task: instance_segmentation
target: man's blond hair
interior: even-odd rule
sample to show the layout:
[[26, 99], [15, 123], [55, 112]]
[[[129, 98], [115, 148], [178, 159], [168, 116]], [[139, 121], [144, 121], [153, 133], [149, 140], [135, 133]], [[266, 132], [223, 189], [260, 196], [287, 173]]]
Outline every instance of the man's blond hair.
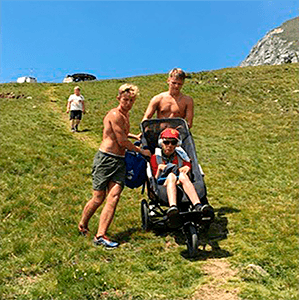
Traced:
[[79, 86], [75, 86], [74, 89], [75, 91], [76, 89], [80, 91], [80, 87]]
[[138, 87], [132, 84], [130, 84], [126, 83], [119, 87], [118, 94], [119, 98], [123, 93], [128, 92], [131, 94], [131, 97], [137, 97], [139, 95], [139, 91]]
[[172, 77], [176, 79], [178, 79], [185, 80], [186, 76], [185, 72], [182, 69], [178, 68], [173, 68], [169, 73], [169, 78]]

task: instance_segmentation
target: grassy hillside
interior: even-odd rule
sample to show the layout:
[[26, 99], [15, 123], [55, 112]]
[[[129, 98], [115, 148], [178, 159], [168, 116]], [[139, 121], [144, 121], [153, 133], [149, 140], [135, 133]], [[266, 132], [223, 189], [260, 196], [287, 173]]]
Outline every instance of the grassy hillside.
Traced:
[[[113, 251], [93, 247], [91, 237], [83, 238], [77, 234], [77, 225], [84, 205], [91, 195], [91, 164], [102, 135], [102, 120], [107, 111], [117, 105], [116, 96], [118, 87], [125, 82], [132, 82], [140, 87], [140, 95], [131, 114], [131, 132], [139, 133], [139, 123], [151, 97], [167, 88], [165, 74], [125, 79], [81, 83], [82, 93], [85, 97], [88, 112], [84, 117], [81, 127], [83, 132], [71, 134], [66, 113], [66, 101], [76, 84], [1, 84], [0, 91], [2, 95], [13, 92], [16, 98], [0, 98], [1, 117], [0, 188], [1, 235], [0, 268], [0, 299], [190, 299], [209, 280], [202, 268], [211, 258], [225, 259], [239, 273], [224, 285], [225, 290], [239, 289], [241, 299], [298, 299], [298, 97], [299, 93], [298, 76], [298, 64], [237, 68], [191, 74], [191, 78], [187, 79], [183, 91], [193, 97], [195, 104], [195, 117], [192, 131], [196, 145], [198, 157], [204, 170], [209, 200], [216, 209], [219, 219], [223, 219], [229, 232], [228, 238], [218, 242], [221, 249], [201, 251], [196, 259], [188, 260], [186, 254], [186, 246], [178, 241], [173, 234], [158, 235], [153, 232], [142, 232], [140, 217], [140, 200], [144, 197], [139, 190], [124, 189], [114, 221], [109, 230], [110, 236], [121, 243], [120, 248]], [[96, 232], [100, 210], [90, 221], [91, 232]], [[262, 274], [249, 269], [248, 264], [255, 264], [268, 272]]]

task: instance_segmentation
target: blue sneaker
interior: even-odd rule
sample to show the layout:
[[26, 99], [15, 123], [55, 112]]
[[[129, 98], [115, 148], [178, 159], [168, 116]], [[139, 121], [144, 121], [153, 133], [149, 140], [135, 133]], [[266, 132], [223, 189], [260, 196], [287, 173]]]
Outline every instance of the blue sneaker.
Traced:
[[115, 248], [119, 246], [120, 245], [116, 242], [110, 241], [104, 234], [103, 236], [97, 237], [95, 236], [93, 241], [95, 246], [101, 245], [105, 246], [107, 248]]

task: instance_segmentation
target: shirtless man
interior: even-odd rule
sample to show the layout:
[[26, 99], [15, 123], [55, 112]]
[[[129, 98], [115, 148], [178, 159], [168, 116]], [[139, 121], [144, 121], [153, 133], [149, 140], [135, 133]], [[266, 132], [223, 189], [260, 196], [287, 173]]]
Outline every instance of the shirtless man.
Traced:
[[157, 118], [175, 118], [177, 117], [182, 118], [186, 120], [190, 129], [192, 127], [194, 112], [194, 105], [193, 100], [190, 96], [185, 95], [180, 92], [184, 82], [186, 76], [184, 70], [177, 68], [175, 68], [170, 71], [169, 76], [167, 82], [169, 86], [169, 90], [153, 97], [150, 102], [142, 120], [151, 119], [155, 112], [157, 113]]
[[89, 200], [84, 209], [81, 220], [78, 225], [79, 231], [84, 234], [88, 234], [88, 222], [99, 206], [107, 199], [106, 203], [101, 213], [98, 230], [94, 238], [94, 245], [103, 245], [108, 248], [114, 248], [118, 246], [118, 243], [109, 240], [106, 235], [107, 230], [113, 219], [117, 204], [124, 186], [126, 169], [125, 162], [125, 150], [135, 151], [147, 156], [151, 155], [149, 150], [145, 150], [137, 147], [128, 140], [128, 136], [130, 127], [129, 120], [129, 112], [134, 103], [138, 93], [138, 89], [135, 85], [124, 84], [119, 88], [119, 92], [117, 98], [120, 105], [108, 112], [104, 119], [103, 139], [99, 149], [94, 159], [93, 172], [93, 197]]

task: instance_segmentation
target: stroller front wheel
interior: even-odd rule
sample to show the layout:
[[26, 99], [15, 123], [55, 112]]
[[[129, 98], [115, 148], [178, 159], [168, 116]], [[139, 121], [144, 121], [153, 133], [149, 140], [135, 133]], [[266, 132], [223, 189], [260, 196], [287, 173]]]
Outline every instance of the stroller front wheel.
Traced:
[[194, 258], [197, 254], [198, 250], [198, 237], [197, 230], [194, 224], [190, 223], [185, 227], [186, 241], [189, 256]]

